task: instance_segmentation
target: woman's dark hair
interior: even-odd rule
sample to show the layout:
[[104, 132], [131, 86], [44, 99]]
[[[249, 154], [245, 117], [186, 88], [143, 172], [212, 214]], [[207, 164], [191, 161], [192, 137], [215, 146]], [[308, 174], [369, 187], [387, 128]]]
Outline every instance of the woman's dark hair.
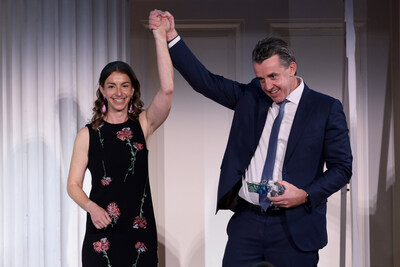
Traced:
[[96, 130], [103, 121], [104, 117], [107, 112], [104, 115], [101, 111], [102, 106], [106, 105], [108, 111], [108, 104], [100, 90], [100, 86], [104, 88], [104, 85], [107, 78], [114, 72], [126, 74], [130, 79], [132, 85], [134, 89], [134, 93], [132, 97], [131, 102], [133, 108], [133, 112], [128, 114], [129, 118], [133, 120], [138, 120], [139, 115], [143, 110], [143, 103], [140, 99], [140, 84], [134, 72], [130, 66], [126, 63], [121, 61], [116, 61], [108, 63], [101, 72], [99, 80], [99, 87], [96, 93], [97, 98], [94, 103], [93, 112], [93, 116], [91, 120], [92, 126]]
[[291, 62], [296, 62], [294, 54], [292, 50], [291, 50], [286, 42], [278, 38], [274, 37], [267, 37], [267, 38], [260, 40], [256, 45], [252, 53], [252, 61], [261, 64], [265, 60], [275, 55], [278, 55], [282, 66], [288, 68]]

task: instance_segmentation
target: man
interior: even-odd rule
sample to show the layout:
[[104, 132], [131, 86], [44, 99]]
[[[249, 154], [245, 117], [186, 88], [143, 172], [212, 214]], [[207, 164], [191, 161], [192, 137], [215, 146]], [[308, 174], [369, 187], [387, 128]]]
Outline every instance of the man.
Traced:
[[[228, 238], [223, 261], [225, 267], [237, 267], [252, 266], [262, 261], [267, 261], [276, 266], [318, 266], [318, 250], [327, 245], [326, 218], [326, 203], [329, 196], [340, 189], [349, 182], [352, 172], [352, 157], [346, 120], [341, 103], [336, 99], [309, 89], [302, 78], [296, 76], [297, 65], [293, 53], [284, 41], [276, 38], [267, 38], [259, 42], [253, 50], [253, 66], [256, 78], [246, 85], [209, 72], [192, 53], [175, 30], [173, 16], [169, 13], [155, 10], [150, 13], [150, 28], [155, 29], [161, 24], [160, 17], [168, 17], [171, 27], [167, 31], [170, 53], [174, 66], [196, 91], [224, 106], [235, 111], [227, 146], [222, 163], [218, 191], [217, 209], [230, 209], [235, 212], [227, 227]], [[278, 182], [277, 186], [285, 189], [283, 194], [266, 197], [268, 180]]]

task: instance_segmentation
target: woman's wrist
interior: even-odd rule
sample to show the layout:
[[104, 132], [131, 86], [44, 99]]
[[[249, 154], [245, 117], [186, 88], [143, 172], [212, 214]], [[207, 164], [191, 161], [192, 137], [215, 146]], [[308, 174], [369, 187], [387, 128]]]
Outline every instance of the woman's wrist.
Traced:
[[89, 213], [90, 213], [90, 209], [92, 208], [92, 204], [93, 204], [95, 203], [91, 200], [90, 200], [86, 203], [85, 207], [85, 211]]

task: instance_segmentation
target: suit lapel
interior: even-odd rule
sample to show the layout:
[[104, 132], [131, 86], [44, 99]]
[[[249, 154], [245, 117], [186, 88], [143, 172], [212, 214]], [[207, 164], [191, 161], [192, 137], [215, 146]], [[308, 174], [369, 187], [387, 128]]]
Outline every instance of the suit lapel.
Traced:
[[254, 137], [255, 142], [253, 151], [255, 151], [261, 137], [265, 124], [268, 112], [269, 109], [272, 104], [272, 100], [260, 89], [259, 98], [259, 105], [257, 119], [257, 124], [256, 122], [257, 128], [255, 134], [255, 139]]
[[[289, 161], [302, 134], [308, 122], [311, 118], [313, 108], [312, 101], [311, 90], [305, 85], [303, 93], [301, 98], [299, 104], [292, 126], [288, 142], [286, 151], [284, 165]], [[257, 121], [256, 126], [257, 124], [254, 141], [255, 140], [254, 147], [253, 151], [255, 151], [259, 141], [265, 125], [266, 120], [269, 107], [272, 105], [272, 101], [260, 88], [259, 93], [259, 104]]]
[[311, 90], [305, 85], [303, 93], [299, 103], [289, 136], [284, 163], [285, 165], [289, 161], [302, 134], [309, 120], [312, 113], [312, 109], [313, 107], [311, 103]]

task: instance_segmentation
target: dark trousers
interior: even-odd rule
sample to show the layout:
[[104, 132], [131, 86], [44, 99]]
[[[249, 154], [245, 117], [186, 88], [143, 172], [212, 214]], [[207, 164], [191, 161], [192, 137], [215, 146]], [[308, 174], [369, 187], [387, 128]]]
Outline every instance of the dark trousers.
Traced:
[[244, 205], [239, 205], [235, 213], [230, 220], [227, 227], [228, 240], [225, 251], [223, 262], [223, 267], [246, 267], [262, 266], [264, 265], [256, 265], [262, 262], [267, 262], [271, 264], [275, 267], [316, 267], [319, 259], [318, 251], [307, 252], [301, 251], [295, 246], [288, 233], [286, 222], [284, 214], [278, 215], [271, 215], [261, 214], [260, 210], [254, 209]]

